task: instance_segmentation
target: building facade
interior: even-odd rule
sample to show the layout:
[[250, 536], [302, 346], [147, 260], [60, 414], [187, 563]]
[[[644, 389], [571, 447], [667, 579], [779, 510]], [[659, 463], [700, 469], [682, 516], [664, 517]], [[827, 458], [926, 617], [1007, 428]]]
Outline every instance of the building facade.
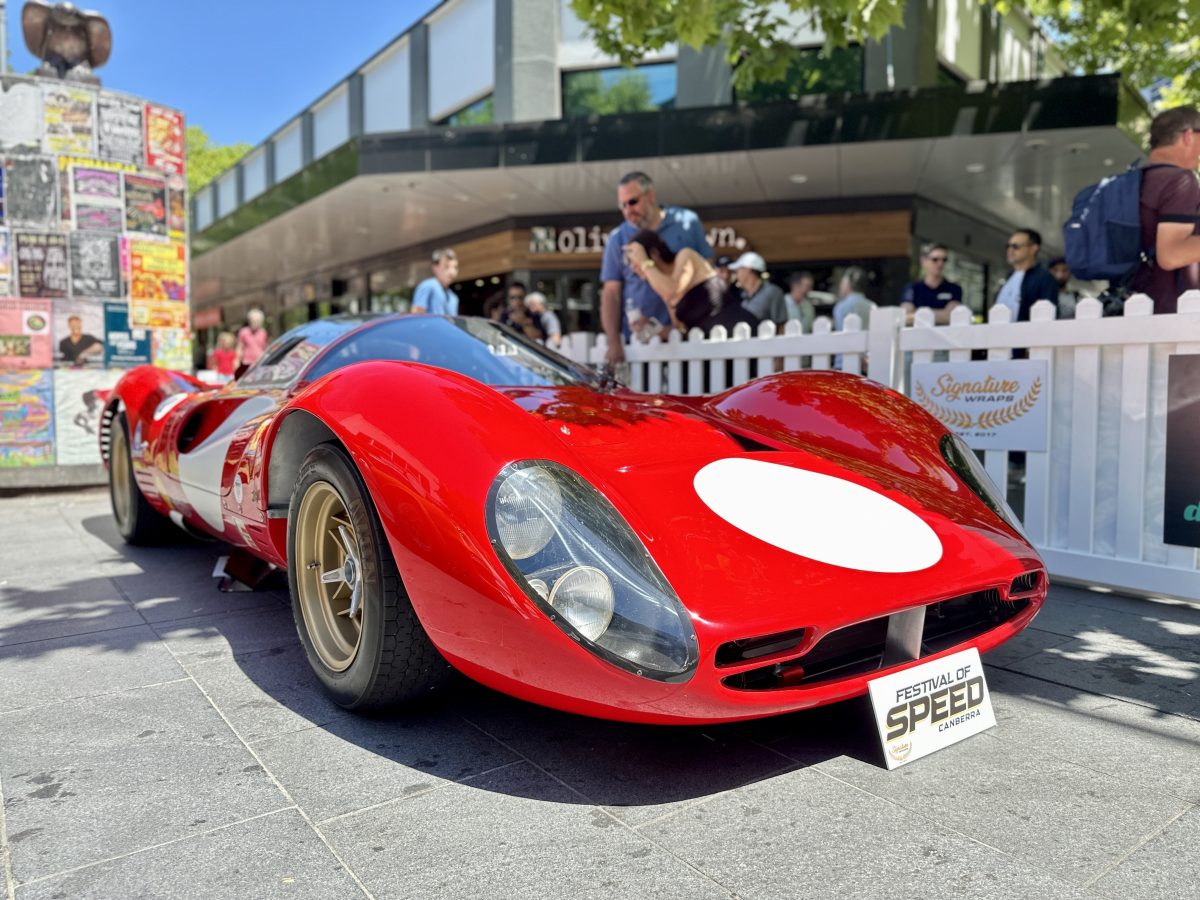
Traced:
[[1139, 147], [1128, 137], [1146, 109], [1116, 76], [1065, 77], [1053, 47], [1021, 12], [1001, 16], [971, 0], [911, 2], [905, 24], [878, 42], [826, 52], [822, 35], [798, 18], [787, 27], [794, 54], [787, 80], [736, 95], [722, 48], [669, 48], [629, 70], [598, 53], [564, 0], [447, 0], [280, 128], [193, 198], [193, 307], [202, 340], [220, 325], [237, 325], [252, 305], [265, 309], [276, 331], [332, 310], [405, 309], [414, 285], [428, 274], [428, 251], [446, 244], [458, 249], [464, 311], [480, 312], [485, 298], [516, 278], [547, 293], [570, 329], [598, 329], [599, 259], [608, 231], [621, 220], [615, 206], [615, 183], [626, 170], [641, 169], [654, 176], [662, 202], [696, 208], [718, 253], [760, 252], [777, 280], [804, 268], [827, 290], [846, 264], [864, 265], [873, 276], [872, 300], [891, 304], [914, 271], [916, 248], [925, 240], [940, 240], [952, 249], [951, 277], [963, 283], [969, 305], [982, 310], [1003, 274], [1003, 242], [1016, 226], [1041, 229], [1052, 249], [1075, 191], [1136, 158]]

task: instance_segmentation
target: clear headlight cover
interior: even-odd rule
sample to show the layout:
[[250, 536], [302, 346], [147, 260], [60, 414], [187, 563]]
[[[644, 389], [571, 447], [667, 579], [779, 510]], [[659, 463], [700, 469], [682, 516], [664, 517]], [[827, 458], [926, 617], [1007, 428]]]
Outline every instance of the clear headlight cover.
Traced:
[[974, 493], [1007, 524], [1028, 541], [1028, 537], [1019, 519], [988, 474], [986, 469], [973, 451], [958, 434], [948, 433], [941, 439], [940, 446], [943, 457], [949, 466]]
[[672, 683], [690, 678], [698, 658], [697, 639], [688, 614], [648, 551], [610, 502], [575, 472], [555, 462], [534, 460], [513, 463], [500, 472], [490, 490], [486, 515], [489, 533], [498, 556], [527, 595], [557, 626], [594, 654], [637, 675]]

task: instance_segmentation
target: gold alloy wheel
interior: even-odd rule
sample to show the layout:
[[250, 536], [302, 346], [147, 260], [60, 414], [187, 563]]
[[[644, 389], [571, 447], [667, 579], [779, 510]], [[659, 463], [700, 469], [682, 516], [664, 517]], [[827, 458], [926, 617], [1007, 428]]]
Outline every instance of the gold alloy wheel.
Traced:
[[120, 529], [124, 532], [128, 527], [130, 520], [132, 503], [131, 496], [129, 449], [125, 430], [121, 423], [114, 418], [111, 427], [109, 468], [110, 474], [111, 496], [114, 516]]
[[361, 558], [356, 534], [342, 498], [330, 483], [318, 480], [308, 488], [300, 502], [295, 528], [296, 542], [294, 563], [297, 567], [296, 581], [299, 602], [306, 628], [316, 653], [327, 668], [337, 672], [345, 671], [354, 662], [361, 642], [363, 585]]

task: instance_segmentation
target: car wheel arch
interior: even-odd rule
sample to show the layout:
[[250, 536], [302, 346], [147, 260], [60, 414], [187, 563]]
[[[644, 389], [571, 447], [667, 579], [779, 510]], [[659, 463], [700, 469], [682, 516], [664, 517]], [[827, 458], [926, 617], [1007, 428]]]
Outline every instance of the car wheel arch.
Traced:
[[304, 410], [298, 409], [289, 412], [282, 420], [273, 439], [267, 474], [267, 491], [268, 509], [286, 510], [301, 467], [306, 457], [316, 446], [326, 443], [333, 443], [348, 453], [348, 449], [331, 428], [313, 414]]

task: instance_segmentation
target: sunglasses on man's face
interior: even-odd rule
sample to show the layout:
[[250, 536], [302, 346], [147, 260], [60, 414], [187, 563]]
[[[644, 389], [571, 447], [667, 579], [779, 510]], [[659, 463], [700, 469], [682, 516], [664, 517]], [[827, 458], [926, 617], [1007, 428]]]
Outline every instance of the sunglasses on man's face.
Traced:
[[947, 262], [948, 257], [944, 256], [931, 256], [926, 258], [932, 263], [943, 263]]
[[1012, 250], [1020, 250], [1031, 245], [1028, 243], [1008, 242], [1006, 248]]
[[639, 196], [619, 203], [619, 208], [623, 210], [627, 208], [632, 208], [638, 206], [645, 195], [639, 195]]

